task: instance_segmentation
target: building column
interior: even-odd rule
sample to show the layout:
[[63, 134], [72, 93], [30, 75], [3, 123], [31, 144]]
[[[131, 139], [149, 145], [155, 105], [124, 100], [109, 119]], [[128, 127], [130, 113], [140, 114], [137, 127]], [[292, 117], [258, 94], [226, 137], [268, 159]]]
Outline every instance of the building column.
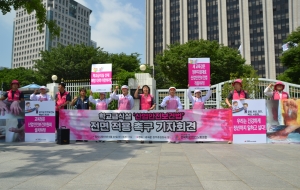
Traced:
[[180, 4], [182, 7], [181, 12], [182, 10], [181, 14], [181, 18], [180, 20], [182, 29], [180, 29], [184, 32], [181, 33], [181, 44], [188, 42], [188, 1], [186, 0], [180, 0], [181, 4]]
[[154, 49], [154, 33], [153, 29], [154, 23], [154, 2], [152, 1], [146, 1], [146, 55], [146, 63], [152, 65], [153, 65]]
[[223, 46], [228, 46], [228, 42], [227, 27], [227, 16], [226, 1], [222, 0], [218, 0], [218, 13], [219, 37], [219, 43], [225, 45]]
[[201, 0], [203, 1], [198, 1], [198, 19], [199, 35], [199, 39], [202, 39], [207, 40], [207, 27], [206, 10], [206, 0]]
[[274, 29], [273, 20], [273, 2], [269, 0], [262, 0], [263, 16], [264, 39], [265, 55], [265, 64], [266, 78], [272, 79], [276, 79], [276, 73], [275, 54], [274, 36], [274, 32], [273, 27]]
[[248, 1], [240, 0], [239, 1], [239, 5], [240, 23], [240, 44], [242, 45], [242, 49], [241, 53], [242, 57], [246, 60], [246, 64], [250, 65], [251, 63], [251, 57], [250, 38], [250, 33], [249, 20], [249, 16]]
[[170, 44], [170, 0], [164, 0], [163, 3], [163, 43], [162, 41], [163, 45], [163, 49], [166, 49], [168, 44], [169, 46]]
[[289, 11], [289, 33], [291, 33], [291, 32], [296, 30], [300, 25], [300, 13], [299, 8], [300, 10], [300, 4], [299, 0], [290, 0], [288, 1]]

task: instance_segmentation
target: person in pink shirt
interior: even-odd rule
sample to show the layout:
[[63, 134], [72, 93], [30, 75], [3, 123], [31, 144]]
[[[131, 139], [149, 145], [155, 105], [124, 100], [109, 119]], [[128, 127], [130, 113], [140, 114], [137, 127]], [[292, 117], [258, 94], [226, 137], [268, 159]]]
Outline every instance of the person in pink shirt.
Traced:
[[[142, 94], [138, 94], [138, 93], [140, 86], [138, 86], [135, 92], [134, 97], [140, 99], [140, 105], [139, 109], [141, 110], [145, 110], [149, 111], [154, 109], [156, 104], [155, 103], [154, 97], [150, 94], [150, 89], [148, 85], [144, 85], [142, 88]], [[141, 143], [144, 143], [144, 141], [141, 141]], [[152, 141], [149, 141], [149, 143], [152, 143]]]

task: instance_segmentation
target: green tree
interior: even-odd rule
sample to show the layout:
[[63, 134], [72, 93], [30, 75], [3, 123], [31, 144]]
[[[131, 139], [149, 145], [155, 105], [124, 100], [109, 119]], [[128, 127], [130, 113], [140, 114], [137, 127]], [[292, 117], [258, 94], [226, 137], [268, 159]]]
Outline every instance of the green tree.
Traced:
[[[9, 90], [10, 88], [10, 84], [12, 80], [18, 80], [21, 86], [29, 85], [30, 84], [34, 82], [35, 83], [41, 85], [46, 85], [46, 81], [38, 77], [36, 71], [31, 70], [20, 67], [21, 68], [11, 69], [6, 69], [0, 70], [0, 74], [1, 78], [0, 79], [1, 85], [3, 81], [3, 86], [4, 90]], [[51, 77], [52, 76], [48, 77], [51, 78]]]
[[60, 81], [62, 77], [66, 80], [90, 79], [91, 66], [92, 64], [103, 63], [112, 63], [113, 74], [113, 78], [119, 80], [124, 84], [128, 84], [127, 83], [126, 79], [134, 77], [134, 73], [139, 67], [139, 55], [135, 54], [127, 55], [123, 53], [118, 54], [114, 54], [106, 52], [101, 48], [95, 48], [81, 44], [79, 45], [72, 45], [64, 46], [60, 45], [56, 48], [52, 48], [51, 51], [41, 51], [41, 60], [36, 60], [36, 67], [38, 71], [40, 77], [51, 82], [51, 76], [54, 74], [58, 76], [58, 81]]
[[45, 23], [48, 27], [51, 34], [55, 36], [59, 36], [60, 32], [60, 28], [58, 26], [53, 20], [47, 20], [46, 13], [47, 10], [43, 4], [43, 1], [39, 0], [1, 0], [0, 3], [0, 9], [3, 15], [4, 15], [12, 10], [12, 7], [14, 10], [21, 9], [25, 9], [25, 11], [29, 14], [30, 14], [35, 11], [37, 20], [38, 28], [39, 32], [43, 32]]
[[284, 81], [293, 83], [300, 84], [300, 79], [299, 75], [300, 71], [300, 46], [295, 46], [294, 43], [299, 45], [300, 41], [300, 27], [297, 28], [297, 29], [290, 34], [289, 34], [287, 38], [284, 42], [288, 44], [290, 48], [287, 51], [283, 52], [281, 58], [280, 56], [280, 60], [283, 66], [287, 67], [287, 68], [284, 73], [280, 74], [278, 77], [279, 80], [283, 80]]
[[238, 50], [233, 49], [226, 46], [221, 45], [215, 41], [202, 40], [193, 40], [183, 44], [176, 43], [168, 46], [168, 47], [161, 55], [157, 55], [155, 60], [164, 76], [166, 78], [174, 85], [179, 88], [186, 88], [188, 83], [188, 58], [195, 58], [208, 57], [210, 58], [211, 78], [211, 84], [215, 84], [220, 82], [227, 81], [230, 77], [230, 73], [236, 73], [239, 75], [250, 75], [253, 70], [251, 66], [245, 64], [245, 60], [238, 54]]
[[224, 83], [221, 94], [222, 98], [221, 105], [223, 108], [228, 108], [227, 103], [226, 105], [225, 100], [230, 92], [230, 91], [234, 90], [232, 83], [235, 79], [242, 79], [242, 82], [243, 90], [247, 91], [250, 97], [248, 98], [253, 99], [255, 99], [263, 90], [263, 89], [259, 87], [259, 82], [258, 77], [256, 73], [256, 71], [252, 70], [251, 69], [250, 74], [245, 74], [241, 75], [238, 73], [231, 73], [230, 76], [230, 80]]

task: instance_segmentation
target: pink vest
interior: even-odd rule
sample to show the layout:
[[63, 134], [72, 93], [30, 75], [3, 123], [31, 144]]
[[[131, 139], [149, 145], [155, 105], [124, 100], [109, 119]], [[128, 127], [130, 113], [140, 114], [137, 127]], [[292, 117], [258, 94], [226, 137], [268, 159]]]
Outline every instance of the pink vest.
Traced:
[[140, 99], [141, 107], [140, 105], [141, 109], [142, 110], [146, 110], [150, 109], [152, 105], [151, 106], [152, 100], [152, 95], [148, 94], [147, 98], [146, 96], [143, 95], [145, 94], [141, 94], [141, 101]]
[[119, 106], [118, 110], [131, 110], [130, 102], [128, 98], [126, 97], [120, 97], [118, 102]]
[[178, 108], [178, 103], [176, 99], [174, 98], [172, 98], [170, 97], [169, 101], [166, 107], [167, 110], [174, 110]]
[[195, 102], [193, 108], [194, 109], [204, 109], [205, 108], [204, 103], [205, 102]]
[[[57, 99], [58, 99], [56, 103], [56, 111], [59, 111], [58, 106], [63, 105], [66, 101], [66, 97], [69, 93], [65, 91], [62, 97], [61, 98], [60, 92], [57, 92]], [[61, 107], [61, 109], [64, 109], [64, 107]]]
[[245, 94], [244, 90], [241, 90], [240, 94], [238, 94], [238, 93], [235, 89], [233, 92], [233, 100], [238, 100], [242, 98], [245, 98]]
[[107, 110], [107, 105], [105, 99], [103, 100], [105, 101], [99, 101], [96, 105], [96, 110]]
[[9, 90], [8, 92], [8, 96], [7, 100], [10, 101], [16, 101], [20, 100], [20, 98], [21, 92], [18, 90], [15, 91], [14, 96], [13, 98], [12, 95], [12, 90]]
[[278, 91], [274, 91], [273, 94], [272, 99], [275, 100], [284, 99], [288, 99], [288, 93], [287, 93], [283, 91], [282, 90], [282, 95], [281, 99]]

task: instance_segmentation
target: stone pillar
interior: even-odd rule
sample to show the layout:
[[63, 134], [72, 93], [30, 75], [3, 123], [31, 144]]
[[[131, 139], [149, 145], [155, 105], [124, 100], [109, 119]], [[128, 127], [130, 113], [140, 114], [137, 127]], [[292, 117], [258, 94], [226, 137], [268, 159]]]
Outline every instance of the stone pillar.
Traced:
[[58, 91], [58, 83], [50, 83], [45, 86], [48, 88], [49, 91], [48, 94], [51, 96], [53, 100], [55, 100], [55, 96]]

